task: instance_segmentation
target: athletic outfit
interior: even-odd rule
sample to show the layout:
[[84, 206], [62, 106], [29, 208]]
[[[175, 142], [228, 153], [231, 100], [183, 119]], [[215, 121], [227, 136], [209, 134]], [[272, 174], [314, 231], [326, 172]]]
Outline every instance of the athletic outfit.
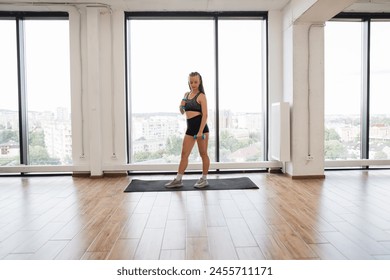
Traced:
[[[192, 118], [187, 119], [187, 126], [186, 135], [192, 136], [192, 137], [198, 134], [201, 125], [202, 115], [198, 115]], [[202, 113], [201, 106], [197, 101], [198, 96], [202, 93], [199, 92], [191, 99], [188, 98], [190, 93], [187, 94], [185, 99], [186, 101], [184, 108], [185, 111], [193, 111]], [[165, 188], [179, 188], [183, 186], [182, 178], [183, 174], [178, 173], [176, 177], [171, 181], [165, 184]], [[200, 189], [208, 186], [207, 175], [203, 175], [195, 184], [194, 187]], [[203, 130], [203, 134], [209, 132], [209, 128], [206, 124]]]
[[[192, 118], [188, 119], [187, 120], [187, 126], [186, 135], [192, 136], [197, 135], [200, 128], [202, 117], [202, 115], [199, 115]], [[188, 99], [189, 93], [186, 95], [186, 104], [184, 107], [184, 111], [189, 111], [202, 112], [201, 107], [201, 103], [200, 105], [197, 101], [198, 96], [202, 93], [198, 92], [192, 99]], [[207, 124], [206, 124], [203, 130], [203, 134], [209, 132], [209, 128], [208, 128]]]

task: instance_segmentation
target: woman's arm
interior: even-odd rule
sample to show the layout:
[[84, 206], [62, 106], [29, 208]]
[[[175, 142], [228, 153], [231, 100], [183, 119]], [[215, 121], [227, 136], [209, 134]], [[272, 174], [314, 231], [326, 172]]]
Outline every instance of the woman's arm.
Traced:
[[185, 93], [183, 98], [180, 104], [179, 109], [181, 114], [184, 114], [185, 112], [184, 106], [186, 105], [187, 95], [187, 93]]
[[203, 93], [199, 95], [197, 101], [201, 104], [202, 112], [202, 117], [200, 127], [197, 136], [198, 139], [201, 139], [203, 132], [207, 122], [208, 114], [207, 100], [205, 94], [204, 95]]

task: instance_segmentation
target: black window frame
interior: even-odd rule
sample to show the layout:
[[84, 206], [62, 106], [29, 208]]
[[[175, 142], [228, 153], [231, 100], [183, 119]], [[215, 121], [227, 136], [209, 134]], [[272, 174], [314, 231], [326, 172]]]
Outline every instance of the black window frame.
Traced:
[[[360, 145], [361, 153], [361, 159], [368, 160], [369, 156], [370, 116], [370, 72], [371, 32], [371, 24], [372, 20], [386, 20], [390, 22], [390, 13], [371, 13], [349, 12], [342, 12], [333, 17], [330, 21], [337, 21], [341, 22], [356, 21], [363, 23], [362, 32], [362, 70], [362, 79], [361, 83], [362, 87], [361, 104], [361, 147]], [[362, 166], [362, 169], [370, 169], [369, 165], [365, 166]]]
[[[215, 72], [215, 78], [216, 86], [215, 90], [216, 96], [215, 108], [216, 112], [215, 128], [216, 146], [215, 156], [216, 162], [220, 162], [220, 157], [219, 152], [220, 148], [219, 129], [219, 87], [218, 78], [219, 74], [218, 67], [218, 18], [224, 19], [228, 18], [235, 19], [261, 19], [265, 21], [265, 53], [266, 57], [265, 68], [265, 103], [264, 108], [265, 112], [264, 129], [264, 133], [265, 133], [263, 146], [264, 150], [264, 157], [267, 162], [269, 160], [268, 153], [269, 145], [268, 140], [269, 130], [269, 126], [268, 122], [269, 118], [269, 95], [268, 50], [269, 41], [268, 32], [268, 12], [264, 11], [232, 11], [210, 12], [141, 12], [125, 12], [124, 22], [125, 30], [125, 74], [126, 102], [127, 106], [129, 103], [129, 64], [129, 55], [128, 51], [129, 47], [127, 24], [128, 20], [136, 18], [149, 19], [213, 19], [215, 23], [215, 63], [216, 67]], [[131, 137], [130, 132], [129, 125], [131, 121], [129, 118], [129, 106], [126, 107], [126, 124], [127, 130], [126, 134], [127, 152], [127, 163], [131, 164], [130, 154], [131, 152], [129, 142]]]
[[23, 11], [0, 11], [0, 20], [15, 20], [16, 35], [17, 59], [18, 100], [19, 130], [20, 161], [20, 164], [25, 165], [29, 165], [28, 150], [28, 120], [27, 103], [26, 88], [25, 65], [25, 45], [24, 22], [26, 20], [32, 19], [53, 20], [69, 20], [69, 12], [45, 12]]

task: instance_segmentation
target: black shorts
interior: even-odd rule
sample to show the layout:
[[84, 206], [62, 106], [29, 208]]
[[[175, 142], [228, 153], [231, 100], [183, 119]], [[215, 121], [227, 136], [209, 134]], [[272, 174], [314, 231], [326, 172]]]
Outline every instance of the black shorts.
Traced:
[[[201, 124], [202, 117], [203, 116], [199, 115], [192, 118], [188, 119], [187, 120], [187, 129], [185, 134], [191, 136], [197, 135]], [[208, 128], [207, 124], [206, 124], [203, 130], [203, 134], [209, 132], [209, 128]]]

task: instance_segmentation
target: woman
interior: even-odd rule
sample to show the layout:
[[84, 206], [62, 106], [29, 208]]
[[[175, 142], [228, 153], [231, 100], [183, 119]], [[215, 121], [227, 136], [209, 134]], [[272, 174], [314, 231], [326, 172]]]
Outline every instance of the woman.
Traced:
[[210, 163], [209, 157], [207, 152], [208, 148], [209, 133], [209, 129], [207, 125], [207, 113], [208, 111], [206, 98], [201, 75], [197, 72], [193, 72], [189, 74], [189, 85], [190, 91], [185, 94], [180, 104], [180, 113], [186, 115], [187, 123], [187, 129], [183, 141], [180, 164], [179, 165], [178, 172], [175, 178], [164, 186], [167, 188], [178, 188], [183, 187], [182, 178], [188, 165], [188, 159], [196, 141], [200, 155], [202, 160], [202, 176], [193, 187], [198, 188], [203, 188], [208, 186], [207, 176]]

